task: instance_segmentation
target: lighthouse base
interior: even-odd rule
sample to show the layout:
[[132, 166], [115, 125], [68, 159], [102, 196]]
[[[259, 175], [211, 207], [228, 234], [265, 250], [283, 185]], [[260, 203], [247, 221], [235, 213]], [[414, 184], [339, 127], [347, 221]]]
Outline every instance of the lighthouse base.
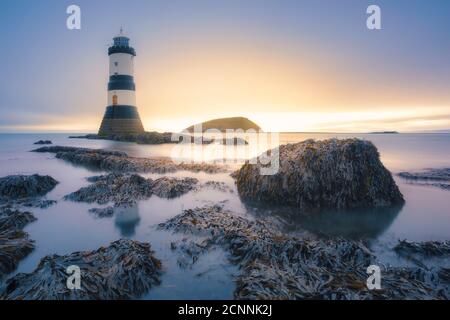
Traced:
[[98, 133], [99, 136], [121, 135], [126, 134], [135, 134], [144, 133], [145, 131], [143, 126], [138, 112], [136, 106], [117, 105], [113, 106], [107, 106], [106, 111]]

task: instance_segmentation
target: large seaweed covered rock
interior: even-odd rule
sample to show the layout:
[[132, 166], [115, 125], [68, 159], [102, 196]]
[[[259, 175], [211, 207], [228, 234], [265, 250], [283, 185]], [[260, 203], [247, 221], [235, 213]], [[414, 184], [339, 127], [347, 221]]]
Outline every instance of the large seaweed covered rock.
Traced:
[[49, 192], [56, 186], [58, 182], [53, 178], [49, 176], [43, 176], [35, 174], [30, 176], [22, 175], [14, 175], [0, 178], [0, 200], [11, 200], [35, 197], [42, 196]]
[[302, 210], [327, 209], [348, 209], [364, 207], [379, 207], [390, 206], [403, 203], [403, 197], [393, 179], [391, 174], [381, 163], [377, 149], [371, 142], [355, 139], [349, 139], [343, 140], [332, 139], [323, 141], [308, 140], [300, 143], [279, 146], [279, 155], [280, 167], [278, 173], [266, 176], [260, 175], [261, 164], [254, 164], [246, 163], [236, 174], [238, 192], [245, 199], [276, 204], [286, 204], [295, 206]]
[[[98, 300], [127, 299], [136, 298], [149, 291], [151, 287], [160, 284], [161, 262], [153, 256], [154, 253], [148, 243], [141, 243], [136, 241], [123, 239], [114, 242], [108, 247], [103, 247], [95, 251], [83, 252], [76, 252], [65, 256], [51, 255], [42, 259], [34, 272], [27, 274], [18, 274], [6, 282], [4, 291], [0, 295], [0, 299], [51, 300]], [[70, 266], [79, 266], [81, 273], [81, 289], [68, 290], [67, 281], [69, 275], [66, 269]]]

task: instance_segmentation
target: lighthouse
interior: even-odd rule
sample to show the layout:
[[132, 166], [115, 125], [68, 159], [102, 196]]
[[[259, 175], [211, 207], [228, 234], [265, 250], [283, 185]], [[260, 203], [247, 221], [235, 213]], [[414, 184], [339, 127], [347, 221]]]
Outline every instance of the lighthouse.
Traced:
[[134, 80], [134, 59], [136, 55], [135, 49], [129, 45], [129, 38], [124, 35], [121, 28], [120, 34], [113, 38], [113, 44], [108, 48], [109, 62], [109, 76], [107, 106], [98, 135], [103, 136], [144, 133], [144, 129], [136, 106], [136, 99], [135, 94], [136, 88]]

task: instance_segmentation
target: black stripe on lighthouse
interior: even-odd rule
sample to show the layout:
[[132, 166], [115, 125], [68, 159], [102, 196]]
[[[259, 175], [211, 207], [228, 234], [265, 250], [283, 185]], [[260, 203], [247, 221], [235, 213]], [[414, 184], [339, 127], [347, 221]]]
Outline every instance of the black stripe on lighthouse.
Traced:
[[125, 75], [112, 75], [114, 76], [110, 76], [110, 79], [108, 85], [108, 89], [109, 91], [116, 90], [128, 90], [135, 91], [135, 87], [134, 78], [133, 76]]

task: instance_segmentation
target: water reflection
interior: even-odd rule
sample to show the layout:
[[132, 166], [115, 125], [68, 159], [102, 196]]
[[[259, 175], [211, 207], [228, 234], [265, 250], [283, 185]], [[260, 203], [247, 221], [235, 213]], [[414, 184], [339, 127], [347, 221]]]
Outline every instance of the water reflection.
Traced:
[[252, 214], [262, 218], [272, 218], [277, 217], [281, 219], [282, 226], [287, 232], [308, 231], [317, 235], [332, 236], [337, 236], [355, 239], [375, 239], [384, 233], [391, 225], [402, 209], [403, 205], [399, 206], [379, 208], [332, 211], [310, 212], [311, 213], [299, 212], [297, 208], [283, 207], [255, 207], [254, 205], [250, 208], [247, 203], [247, 207]]
[[127, 238], [135, 236], [136, 229], [140, 222], [140, 218], [138, 206], [137, 205], [132, 207], [120, 207], [115, 209], [115, 223], [116, 227], [120, 230], [122, 236]]

